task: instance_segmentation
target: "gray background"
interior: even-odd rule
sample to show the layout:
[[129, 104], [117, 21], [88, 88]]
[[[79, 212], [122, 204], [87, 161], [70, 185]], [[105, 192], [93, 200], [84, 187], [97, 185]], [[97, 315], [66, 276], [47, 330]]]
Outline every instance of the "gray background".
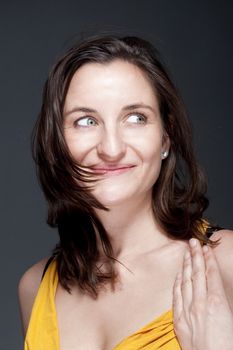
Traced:
[[233, 46], [232, 1], [169, 1], [165, 0], [143, 1], [39, 1], [41, 2], [23, 1], [2, 1], [0, 7], [0, 43], [1, 129], [1, 249], [0, 259], [1, 275], [1, 284], [0, 349], [22, 349], [22, 341], [17, 302], [17, 286], [19, 278], [28, 267], [40, 259], [48, 255], [57, 239], [56, 230], [49, 229], [45, 224], [46, 207], [36, 179], [30, 152], [30, 134], [40, 106], [42, 87], [48, 72], [55, 59], [79, 33], [91, 33], [108, 30], [142, 36], [153, 42], [161, 52], [183, 97], [192, 121], [195, 137], [195, 145], [199, 160], [209, 177], [209, 196], [211, 204], [207, 213], [212, 219], [225, 227], [233, 227], [233, 219], [231, 202], [233, 191], [232, 180], [233, 176], [232, 157], [233, 140], [232, 135], [233, 120], [232, 116]]

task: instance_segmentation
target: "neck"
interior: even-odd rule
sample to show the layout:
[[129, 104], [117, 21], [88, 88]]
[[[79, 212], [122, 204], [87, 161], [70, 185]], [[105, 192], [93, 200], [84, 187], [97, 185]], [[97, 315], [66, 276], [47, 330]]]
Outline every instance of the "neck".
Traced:
[[126, 203], [123, 205], [109, 207], [110, 211], [96, 210], [98, 216], [106, 230], [112, 246], [115, 258], [119, 259], [127, 257], [133, 257], [146, 252], [160, 247], [168, 242], [168, 238], [163, 230], [159, 226], [155, 219], [152, 209], [151, 201], [146, 198], [141, 198], [140, 201], [135, 201], [132, 203]]

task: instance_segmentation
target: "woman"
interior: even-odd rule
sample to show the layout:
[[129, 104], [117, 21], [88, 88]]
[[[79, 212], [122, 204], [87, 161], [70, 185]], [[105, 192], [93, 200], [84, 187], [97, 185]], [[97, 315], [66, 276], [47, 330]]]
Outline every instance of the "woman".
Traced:
[[157, 51], [148, 41], [135, 37], [120, 37], [116, 35], [100, 35], [86, 39], [71, 48], [54, 66], [45, 85], [43, 103], [34, 134], [34, 155], [38, 168], [38, 173], [48, 204], [48, 224], [58, 227], [60, 242], [54, 251], [52, 259], [45, 259], [30, 268], [21, 279], [19, 286], [19, 297], [25, 338], [25, 349], [60, 349], [65, 350], [86, 349], [90, 350], [153, 349], [212, 350], [233, 348], [233, 279], [231, 275], [233, 236], [231, 231], [216, 229], [203, 220], [203, 213], [208, 204], [205, 181], [194, 157], [191, 140], [191, 133], [185, 110], [176, 90], [160, 60]]

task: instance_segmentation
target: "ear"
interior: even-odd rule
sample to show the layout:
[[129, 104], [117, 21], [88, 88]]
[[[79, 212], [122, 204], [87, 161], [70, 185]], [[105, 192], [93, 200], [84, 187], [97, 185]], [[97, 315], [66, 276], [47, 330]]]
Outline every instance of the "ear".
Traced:
[[166, 151], [168, 155], [170, 148], [170, 139], [167, 133], [164, 130], [164, 132], [162, 140], [162, 152], [165, 152]]

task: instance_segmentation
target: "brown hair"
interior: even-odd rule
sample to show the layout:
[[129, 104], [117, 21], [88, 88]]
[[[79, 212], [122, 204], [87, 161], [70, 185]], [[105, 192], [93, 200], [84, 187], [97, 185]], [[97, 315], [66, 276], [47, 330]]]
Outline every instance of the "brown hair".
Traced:
[[[69, 85], [74, 73], [84, 64], [91, 62], [106, 64], [116, 59], [122, 59], [135, 65], [141, 69], [149, 79], [157, 95], [164, 128], [170, 139], [171, 143], [169, 156], [162, 164], [161, 173], [153, 188], [153, 209], [156, 219], [161, 226], [172, 238], [184, 240], [195, 237], [205, 243], [211, 242], [203, 232], [202, 221], [202, 216], [209, 203], [205, 196], [206, 184], [204, 177], [196, 161], [192, 144], [192, 133], [185, 109], [176, 89], [162, 63], [158, 52], [152, 44], [145, 40], [134, 36], [121, 37], [117, 35], [109, 35], [103, 34], [89, 37], [73, 46], [60, 58], [51, 71], [44, 87], [42, 107], [33, 134], [33, 152], [41, 185], [48, 203], [48, 224], [54, 227], [58, 227], [60, 242], [54, 250], [56, 257], [60, 283], [66, 290], [70, 291], [70, 286], [76, 282], [83, 291], [90, 293], [93, 297], [97, 297], [99, 287], [108, 280], [114, 285], [116, 275], [114, 267], [115, 259], [113, 255], [113, 250], [105, 228], [95, 214], [94, 208], [107, 209], [92, 196], [89, 188], [80, 186], [80, 182], [91, 183], [87, 171], [76, 164], [68, 150], [63, 133], [63, 107]], [[96, 265], [99, 258], [99, 253], [97, 245], [97, 234], [101, 242], [108, 262], [108, 273], [102, 273]]]

